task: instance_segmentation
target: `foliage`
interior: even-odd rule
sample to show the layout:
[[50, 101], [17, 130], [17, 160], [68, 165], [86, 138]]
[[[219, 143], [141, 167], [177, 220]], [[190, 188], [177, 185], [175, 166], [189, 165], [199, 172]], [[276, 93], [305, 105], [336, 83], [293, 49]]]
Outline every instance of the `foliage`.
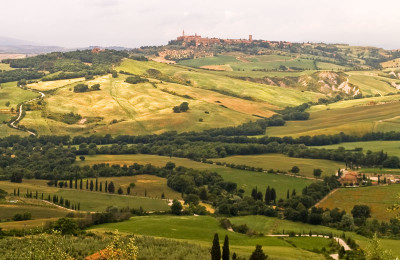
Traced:
[[113, 239], [112, 241], [105, 249], [100, 251], [100, 258], [103, 259], [117, 260], [122, 259], [136, 260], [138, 255], [138, 247], [136, 246], [135, 239], [134, 237], [130, 237], [128, 241], [128, 242], [123, 241], [118, 233], [113, 234]]
[[127, 77], [125, 81], [126, 82], [132, 84], [136, 84], [141, 83], [148, 82], [148, 79], [140, 77], [141, 76], [129, 76], [131, 77]]
[[268, 259], [268, 255], [265, 255], [265, 254], [262, 249], [262, 246], [261, 245], [257, 245], [255, 250], [250, 257], [250, 260], [264, 260]]
[[180, 215], [183, 207], [182, 207], [181, 203], [177, 200], [173, 200], [173, 202], [171, 206], [171, 213], [176, 215]]
[[221, 258], [221, 251], [219, 241], [218, 233], [215, 233], [211, 250], [211, 259], [214, 260], [220, 260]]

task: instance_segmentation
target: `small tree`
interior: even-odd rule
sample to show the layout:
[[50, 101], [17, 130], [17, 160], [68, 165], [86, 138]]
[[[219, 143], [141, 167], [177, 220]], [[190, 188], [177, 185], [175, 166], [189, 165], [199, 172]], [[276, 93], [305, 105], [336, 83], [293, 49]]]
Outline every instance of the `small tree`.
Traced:
[[110, 193], [114, 193], [115, 191], [115, 187], [113, 182], [111, 181], [108, 185], [108, 192]]
[[222, 256], [222, 260], [229, 260], [230, 258], [230, 257], [229, 240], [227, 235], [225, 235], [224, 243], [223, 248]]
[[211, 259], [214, 260], [220, 260], [221, 258], [221, 251], [219, 241], [218, 233], [215, 233], [213, 241], [213, 244], [211, 250]]
[[179, 201], [175, 199], [174, 201], [173, 199], [173, 202], [171, 206], [171, 213], [176, 215], [180, 215], [182, 210], [182, 206], [180, 202]]
[[254, 251], [249, 259], [250, 260], [265, 260], [269, 257], [263, 252], [262, 247], [261, 245], [256, 245], [256, 247], [255, 251]]
[[322, 172], [322, 170], [318, 168], [313, 170], [313, 175], [317, 178], [319, 178], [321, 176]]
[[119, 195], [122, 195], [123, 193], [122, 187], [119, 187], [118, 192]]
[[299, 173], [300, 171], [299, 167], [297, 166], [293, 166], [291, 170], [290, 171], [295, 174]]

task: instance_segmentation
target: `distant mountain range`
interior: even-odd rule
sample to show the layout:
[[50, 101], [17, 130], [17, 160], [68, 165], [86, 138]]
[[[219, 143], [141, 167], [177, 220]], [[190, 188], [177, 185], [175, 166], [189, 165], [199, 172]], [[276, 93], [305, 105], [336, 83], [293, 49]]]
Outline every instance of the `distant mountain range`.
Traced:
[[101, 48], [119, 50], [124, 50], [129, 48], [117, 46], [104, 47], [100, 46], [93, 46], [78, 48], [66, 48], [58, 46], [53, 46], [41, 45], [33, 42], [17, 39], [6, 37], [0, 37], [0, 54], [5, 53], [10, 54], [8, 53], [29, 54], [37, 54], [53, 52], [61, 51], [62, 52], [74, 50], [78, 49], [81, 50], [88, 49], [92, 49], [96, 47]]

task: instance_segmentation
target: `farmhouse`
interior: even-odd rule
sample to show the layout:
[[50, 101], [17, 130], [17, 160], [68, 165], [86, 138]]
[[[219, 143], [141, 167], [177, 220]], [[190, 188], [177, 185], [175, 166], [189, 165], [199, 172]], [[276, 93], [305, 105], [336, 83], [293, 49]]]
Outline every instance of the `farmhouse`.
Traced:
[[348, 171], [344, 171], [343, 175], [339, 180], [339, 181], [342, 185], [345, 184], [356, 184], [358, 181], [358, 173], [356, 172]]

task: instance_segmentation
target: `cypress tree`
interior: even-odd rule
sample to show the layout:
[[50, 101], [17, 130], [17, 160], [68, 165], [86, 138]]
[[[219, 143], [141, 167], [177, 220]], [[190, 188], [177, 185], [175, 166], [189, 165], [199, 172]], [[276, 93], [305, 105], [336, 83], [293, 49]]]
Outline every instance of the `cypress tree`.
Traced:
[[95, 191], [98, 191], [99, 186], [98, 185], [98, 178], [96, 178], [95, 183]]
[[273, 202], [274, 200], [274, 204], [276, 204], [276, 192], [274, 188], [272, 188], [271, 191], [271, 197], [270, 197]]
[[269, 185], [266, 190], [265, 197], [265, 202], [268, 206], [270, 204], [271, 198], [271, 191]]
[[89, 188], [89, 180], [87, 178], [86, 185], [86, 190], [90, 189]]
[[129, 196], [130, 192], [130, 186], [128, 186], [127, 189], [127, 193]]
[[59, 180], [55, 179], [54, 184], [55, 187], [59, 186], [58, 185], [58, 181]]
[[18, 198], [20, 195], [20, 191], [18, 187], [17, 194]]
[[72, 189], [73, 185], [73, 180], [72, 175], [69, 180], [69, 188]]
[[16, 195], [16, 189], [14, 187], [14, 193], [13, 193], [15, 197]]
[[223, 248], [222, 256], [222, 260], [229, 260], [230, 258], [229, 241], [227, 234], [225, 237]]
[[78, 179], [79, 178], [75, 177], [75, 184], [74, 188], [77, 189]]
[[92, 179], [90, 182], [90, 191], [93, 191], [94, 187], [94, 184]]
[[296, 196], [296, 191], [297, 190], [293, 189], [291, 196], [292, 197]]
[[115, 189], [114, 183], [111, 181], [108, 185], [108, 192], [110, 193], [114, 193]]
[[263, 252], [262, 247], [261, 245], [256, 245], [256, 247], [255, 251], [254, 251], [249, 259], [250, 260], [265, 260], [269, 257]]
[[220, 260], [221, 258], [221, 249], [220, 249], [218, 233], [215, 233], [213, 241], [213, 244], [211, 250], [211, 259], [214, 260]]
[[83, 188], [83, 181], [81, 177], [80, 182], [80, 190], [84, 189]]
[[38, 199], [38, 191], [36, 191], [35, 196], [36, 199]]
[[108, 181], [106, 181], [105, 184], [105, 192], [108, 192]]
[[255, 201], [257, 198], [257, 192], [256, 188], [253, 188], [251, 194], [252, 197]]

